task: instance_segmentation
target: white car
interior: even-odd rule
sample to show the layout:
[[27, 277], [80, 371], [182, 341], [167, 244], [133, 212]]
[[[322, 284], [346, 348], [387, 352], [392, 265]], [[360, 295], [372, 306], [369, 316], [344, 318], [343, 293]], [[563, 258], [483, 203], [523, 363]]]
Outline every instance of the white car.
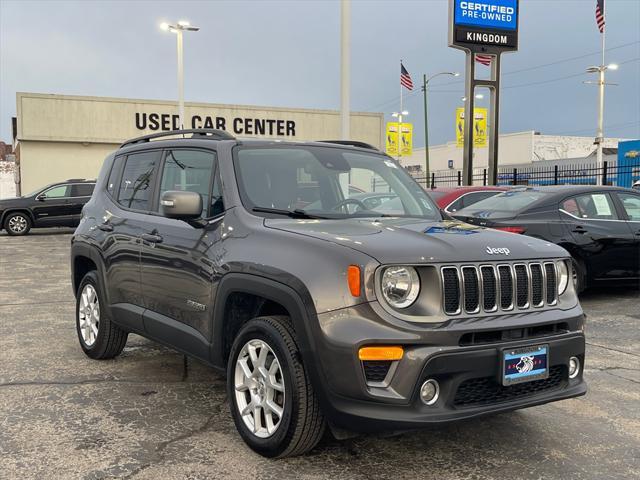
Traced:
[[634, 183], [632, 186], [633, 189], [640, 190], [640, 180], [639, 180], [635, 182]]

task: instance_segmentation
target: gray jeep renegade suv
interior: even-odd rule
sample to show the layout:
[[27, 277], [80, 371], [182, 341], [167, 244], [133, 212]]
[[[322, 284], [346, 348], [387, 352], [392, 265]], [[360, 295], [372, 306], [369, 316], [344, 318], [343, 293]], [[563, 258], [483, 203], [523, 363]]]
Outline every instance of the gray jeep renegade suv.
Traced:
[[[327, 142], [294, 143], [237, 140], [221, 130], [189, 130], [144, 136], [127, 142], [105, 160], [95, 189], [72, 240], [71, 261], [78, 337], [85, 354], [94, 359], [113, 358], [123, 350], [129, 331], [159, 341], [227, 373], [230, 410], [239, 433], [249, 446], [262, 455], [279, 458], [312, 450], [328, 425], [337, 434], [382, 430], [399, 431], [542, 404], [584, 394], [584, 317], [573, 286], [567, 251], [543, 240], [476, 227], [447, 219], [424, 192], [393, 159], [364, 144], [349, 145]], [[348, 192], [389, 194], [380, 206], [369, 207]]]

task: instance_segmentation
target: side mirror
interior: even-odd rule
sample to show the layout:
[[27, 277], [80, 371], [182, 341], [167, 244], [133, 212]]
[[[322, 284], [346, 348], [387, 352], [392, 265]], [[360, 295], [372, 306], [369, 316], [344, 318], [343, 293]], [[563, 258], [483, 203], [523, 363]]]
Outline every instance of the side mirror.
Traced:
[[203, 202], [201, 195], [199, 193], [187, 191], [167, 191], [162, 194], [160, 201], [161, 211], [164, 217], [185, 220], [190, 220], [199, 218], [202, 214]]
[[45, 193], [39, 194], [36, 198], [37, 201], [43, 201], [47, 198]]

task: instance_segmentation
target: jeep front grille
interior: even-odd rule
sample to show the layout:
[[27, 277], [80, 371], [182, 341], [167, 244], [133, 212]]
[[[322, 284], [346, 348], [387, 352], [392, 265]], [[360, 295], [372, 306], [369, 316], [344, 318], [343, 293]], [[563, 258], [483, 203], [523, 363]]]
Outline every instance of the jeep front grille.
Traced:
[[531, 262], [510, 264], [445, 266], [441, 268], [443, 308], [447, 315], [470, 314], [485, 312], [520, 310], [543, 307], [547, 305], [555, 305], [557, 298], [556, 292], [557, 286], [556, 270], [553, 262]]
[[460, 312], [460, 293], [461, 293], [457, 268], [452, 267], [442, 269], [443, 287], [444, 309], [447, 314], [456, 314]]
[[545, 263], [545, 273], [547, 282], [546, 285], [546, 298], [547, 303], [552, 305], [556, 303], [557, 288], [556, 279], [556, 269], [554, 263]]

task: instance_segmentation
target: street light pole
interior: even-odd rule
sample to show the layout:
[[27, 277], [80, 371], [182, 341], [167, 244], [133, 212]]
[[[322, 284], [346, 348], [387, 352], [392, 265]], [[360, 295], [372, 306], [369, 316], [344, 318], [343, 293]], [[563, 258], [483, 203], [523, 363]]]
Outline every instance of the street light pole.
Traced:
[[350, 0], [342, 0], [341, 3], [341, 136], [342, 140], [350, 140], [350, 34], [350, 21], [351, 11]]
[[177, 83], [178, 87], [179, 117], [179, 129], [184, 130], [184, 74], [183, 51], [183, 30], [176, 30], [177, 48]]
[[199, 27], [192, 26], [187, 20], [182, 20], [174, 24], [169, 24], [164, 22], [159, 25], [162, 30], [169, 31], [176, 34], [177, 42], [177, 75], [178, 97], [179, 130], [184, 129], [184, 72], [183, 49], [183, 35], [184, 31], [198, 31]]
[[597, 83], [599, 92], [598, 101], [598, 119], [596, 137], [595, 142], [597, 146], [597, 167], [601, 175], [600, 184], [604, 183], [604, 179], [603, 170], [604, 166], [603, 155], [604, 129], [604, 103], [605, 85], [616, 85], [612, 83], [606, 83], [605, 78], [605, 74], [606, 70], [617, 70], [618, 66], [617, 64], [604, 65], [604, 43], [603, 45], [603, 51], [602, 64], [598, 66], [592, 66], [586, 69], [587, 73], [598, 73], [598, 82], [583, 82], [586, 83]]
[[429, 151], [428, 126], [428, 114], [427, 91], [427, 85], [428, 83], [426, 74], [423, 74], [423, 88], [422, 86], [424, 101], [424, 118], [425, 140], [425, 177], [426, 181], [425, 184], [425, 188], [428, 189], [429, 187], [430, 171], [430, 155]]
[[423, 74], [423, 84], [422, 88], [424, 99], [424, 117], [425, 139], [425, 168], [426, 188], [429, 189], [430, 161], [429, 145], [428, 132], [428, 112], [427, 91], [428, 83], [434, 78], [441, 75], [450, 75], [455, 77], [459, 76], [459, 72], [440, 72], [428, 78], [426, 74]]

